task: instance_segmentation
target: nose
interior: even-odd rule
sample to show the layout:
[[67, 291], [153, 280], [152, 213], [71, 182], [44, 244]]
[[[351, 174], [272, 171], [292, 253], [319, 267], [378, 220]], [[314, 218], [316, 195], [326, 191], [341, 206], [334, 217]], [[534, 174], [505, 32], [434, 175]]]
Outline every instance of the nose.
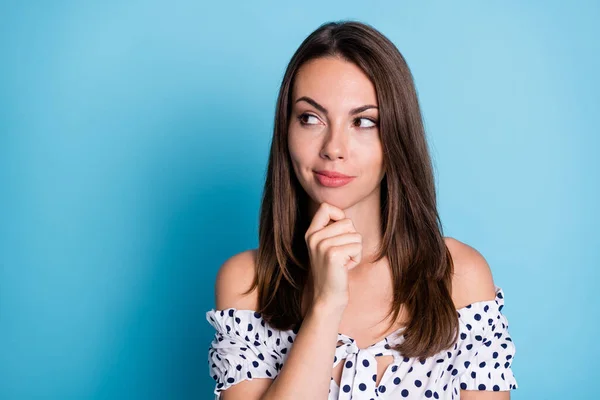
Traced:
[[347, 145], [346, 141], [347, 139], [344, 131], [340, 128], [329, 128], [322, 146], [320, 153], [321, 158], [326, 158], [330, 160], [345, 159], [347, 158]]

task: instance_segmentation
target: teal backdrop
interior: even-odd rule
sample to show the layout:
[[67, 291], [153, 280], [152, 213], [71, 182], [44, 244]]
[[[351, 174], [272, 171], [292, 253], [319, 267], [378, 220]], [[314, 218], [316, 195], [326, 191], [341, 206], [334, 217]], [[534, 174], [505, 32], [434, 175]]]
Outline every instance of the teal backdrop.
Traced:
[[505, 313], [518, 350], [512, 366], [520, 388], [512, 393], [514, 399], [597, 399], [599, 348], [598, 332], [600, 241], [598, 232], [600, 195], [600, 38], [600, 3], [589, 1], [415, 2], [400, 1], [208, 2], [200, 1], [3, 1], [0, 7], [0, 334], [0, 399], [211, 399], [213, 383], [208, 373], [207, 351], [213, 332], [204, 315], [213, 305], [213, 283], [220, 263], [235, 253], [257, 246], [258, 211], [273, 123], [276, 96], [286, 64], [303, 39], [322, 22], [353, 18], [373, 25], [398, 45], [414, 74], [434, 160], [444, 233], [477, 248], [491, 265], [496, 283], [506, 291]]

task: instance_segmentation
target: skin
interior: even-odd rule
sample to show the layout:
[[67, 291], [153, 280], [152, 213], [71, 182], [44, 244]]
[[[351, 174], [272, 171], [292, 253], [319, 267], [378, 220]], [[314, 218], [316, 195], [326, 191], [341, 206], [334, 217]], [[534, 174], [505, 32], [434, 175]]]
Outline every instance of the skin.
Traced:
[[[346, 218], [350, 218], [356, 229], [363, 237], [363, 264], [368, 263], [370, 255], [381, 239], [379, 204], [380, 198], [380, 185], [384, 176], [382, 143], [380, 139], [378, 123], [379, 113], [377, 108], [371, 108], [357, 114], [350, 115], [349, 110], [362, 106], [378, 104], [375, 89], [372, 83], [356, 65], [336, 58], [320, 58], [306, 63], [298, 70], [293, 91], [293, 105], [288, 132], [288, 146], [295, 174], [310, 199], [311, 218], [321, 203], [325, 202], [344, 210]], [[314, 174], [314, 170], [331, 170], [355, 177], [352, 182], [340, 188], [330, 188], [320, 185]], [[305, 100], [298, 100], [307, 96], [327, 109], [327, 114]], [[355, 273], [362, 269], [354, 268]]]
[[[310, 199], [311, 217], [322, 203], [328, 203], [343, 210], [346, 218], [351, 218], [355, 229], [362, 237], [362, 257], [358, 265], [348, 271], [348, 303], [339, 323], [339, 331], [353, 337], [361, 349], [376, 342], [403, 325], [404, 314], [387, 330], [390, 321], [384, 318], [392, 298], [392, 287], [390, 270], [387, 258], [371, 263], [374, 250], [381, 240], [379, 208], [379, 188], [385, 173], [383, 169], [383, 154], [377, 121], [379, 115], [377, 108], [371, 108], [356, 114], [350, 114], [350, 110], [366, 105], [378, 105], [374, 86], [367, 76], [355, 65], [338, 58], [329, 57], [312, 60], [299, 69], [292, 92], [292, 113], [289, 126], [289, 150], [294, 172]], [[477, 250], [453, 238], [445, 238], [455, 265], [452, 294], [455, 307], [460, 308], [477, 301], [495, 299], [495, 287], [489, 266], [484, 258]], [[241, 294], [250, 286], [254, 272], [254, 250], [248, 250], [232, 257], [225, 262], [219, 271], [215, 289], [217, 308], [258, 309], [256, 291], [246, 296]], [[271, 384], [271, 380], [256, 379], [251, 382], [245, 380], [223, 392], [223, 399], [248, 398], [259, 398]], [[340, 188], [323, 187], [316, 179], [313, 170], [334, 170], [355, 177], [353, 181]], [[510, 392], [461, 391], [461, 398], [467, 400], [510, 400]], [[393, 360], [391, 356], [378, 357], [378, 382], [387, 367]], [[309, 311], [312, 285], [309, 277], [303, 308]], [[342, 362], [331, 374], [336, 382], [340, 381]], [[305, 97], [313, 100], [298, 100]], [[257, 397], [236, 397], [253, 395]]]

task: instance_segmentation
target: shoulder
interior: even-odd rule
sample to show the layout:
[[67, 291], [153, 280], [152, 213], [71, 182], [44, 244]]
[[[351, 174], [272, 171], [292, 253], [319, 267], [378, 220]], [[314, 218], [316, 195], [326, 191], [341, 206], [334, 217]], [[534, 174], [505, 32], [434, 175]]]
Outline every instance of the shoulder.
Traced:
[[491, 270], [486, 260], [481, 253], [474, 248], [454, 238], [446, 237], [445, 241], [451, 255], [454, 266], [454, 272], [452, 280], [452, 296], [455, 306], [458, 309], [475, 302], [491, 300], [495, 299], [495, 286]]
[[215, 304], [216, 308], [221, 310], [230, 308], [256, 310], [258, 305], [258, 299], [256, 289], [249, 293], [246, 293], [250, 288], [254, 280], [257, 249], [250, 249], [234, 255], [227, 259], [221, 266], [217, 274], [215, 285]]

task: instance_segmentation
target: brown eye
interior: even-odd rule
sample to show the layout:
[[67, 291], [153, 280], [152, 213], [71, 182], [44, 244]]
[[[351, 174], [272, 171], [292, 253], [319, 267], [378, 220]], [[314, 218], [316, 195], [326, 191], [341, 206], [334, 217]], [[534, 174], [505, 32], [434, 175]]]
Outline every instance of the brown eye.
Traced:
[[[373, 128], [378, 126], [378, 121], [374, 120], [370, 118], [366, 118], [362, 117], [364, 118], [356, 118], [355, 121], [355, 126], [357, 121], [358, 123], [358, 127], [362, 128], [367, 129]], [[365, 126], [360, 126], [360, 121], [362, 120], [367, 121], [367, 125]]]
[[318, 118], [313, 115], [305, 113], [303, 113], [297, 117], [298, 119], [302, 125], [316, 125], [315, 123], [311, 123], [305, 122], [305, 118], [312, 118], [316, 119]]

